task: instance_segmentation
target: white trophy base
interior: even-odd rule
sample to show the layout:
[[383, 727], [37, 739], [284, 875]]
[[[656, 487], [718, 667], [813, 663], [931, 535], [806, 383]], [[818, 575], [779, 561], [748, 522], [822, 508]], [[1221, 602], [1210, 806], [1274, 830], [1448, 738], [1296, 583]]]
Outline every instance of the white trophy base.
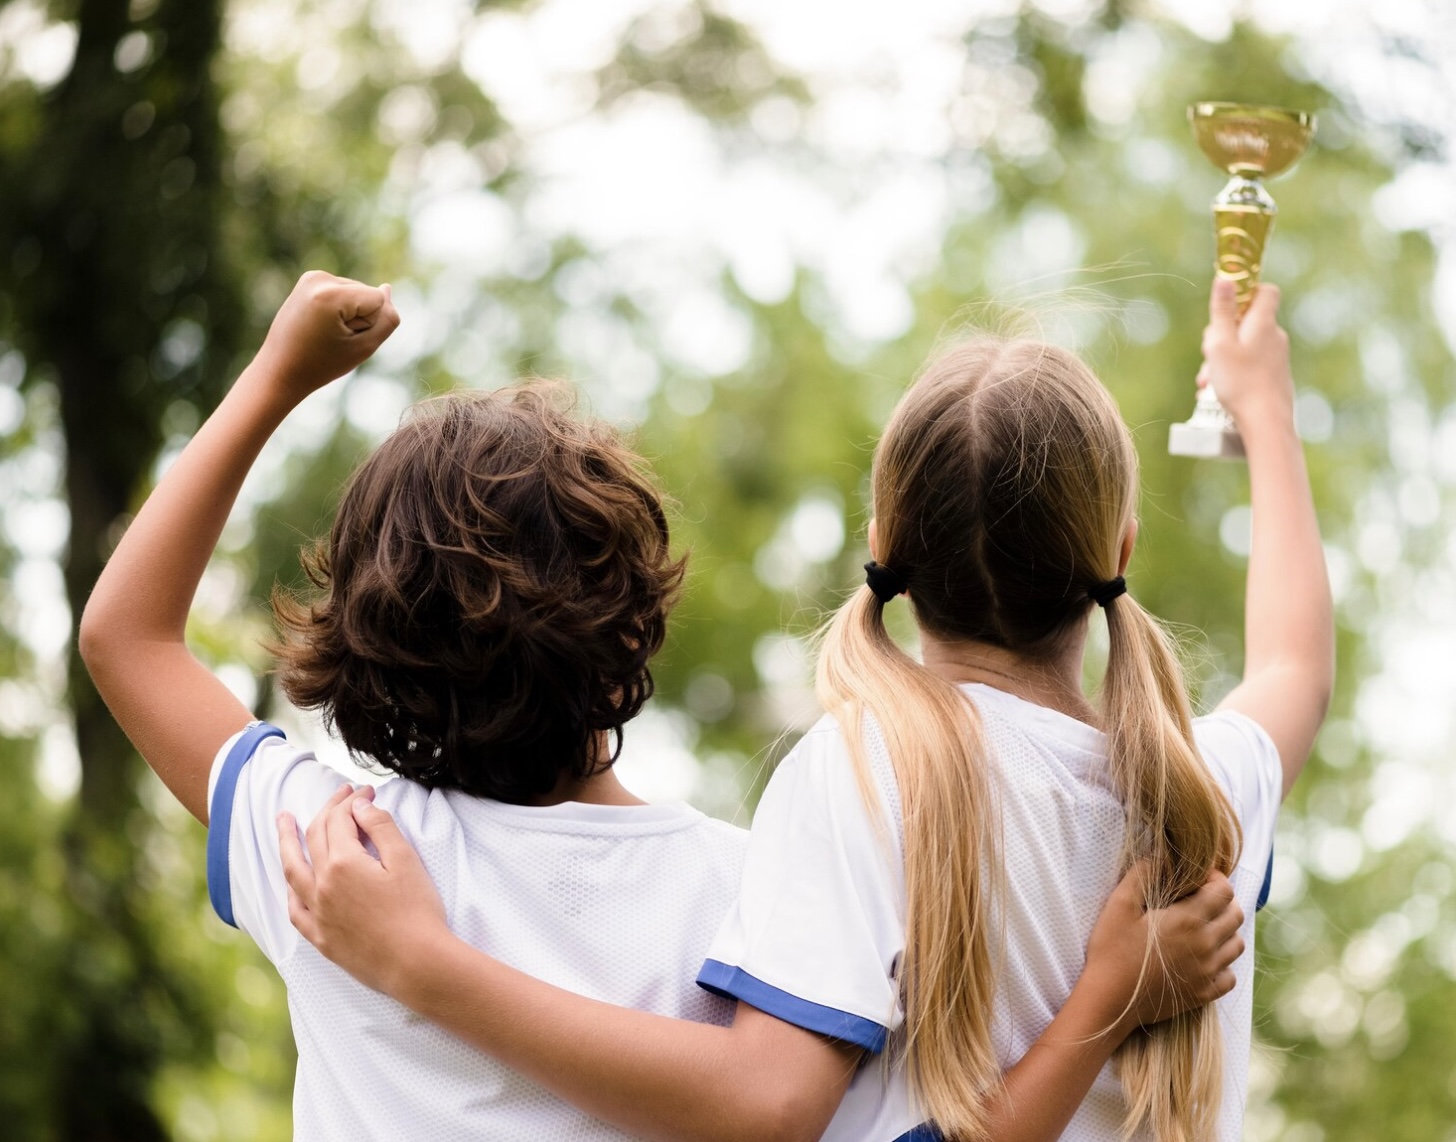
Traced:
[[1169, 449], [1170, 455], [1204, 458], [1237, 459], [1244, 458], [1246, 454], [1242, 440], [1236, 430], [1215, 425], [1204, 425], [1190, 421], [1170, 426]]
[[1203, 458], [1238, 459], [1246, 457], [1244, 445], [1232, 418], [1217, 401], [1211, 387], [1205, 386], [1199, 393], [1194, 412], [1189, 421], [1170, 426], [1169, 453], [1173, 455]]

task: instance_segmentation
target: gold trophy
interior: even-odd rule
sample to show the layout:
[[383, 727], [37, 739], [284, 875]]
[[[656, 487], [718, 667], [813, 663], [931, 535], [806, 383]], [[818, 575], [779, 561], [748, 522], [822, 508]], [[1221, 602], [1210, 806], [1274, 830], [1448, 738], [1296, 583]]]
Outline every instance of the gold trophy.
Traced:
[[[1260, 181], [1284, 173], [1303, 155], [1313, 134], [1315, 123], [1313, 114], [1284, 108], [1219, 102], [1194, 103], [1187, 112], [1197, 143], [1209, 159], [1232, 177], [1212, 203], [1217, 242], [1216, 275], [1235, 281], [1239, 313], [1246, 309], [1259, 278], [1264, 249], [1276, 211], [1275, 203]], [[1191, 420], [1170, 426], [1169, 453], [1197, 457], [1239, 458], [1246, 452], [1230, 415], [1219, 403], [1210, 384], [1200, 390]]]

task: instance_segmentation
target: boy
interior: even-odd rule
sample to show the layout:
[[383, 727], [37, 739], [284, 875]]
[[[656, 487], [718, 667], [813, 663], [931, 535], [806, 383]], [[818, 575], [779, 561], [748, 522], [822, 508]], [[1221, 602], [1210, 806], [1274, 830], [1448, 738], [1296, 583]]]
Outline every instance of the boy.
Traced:
[[[329, 541], [304, 561], [323, 597], [307, 605], [277, 596], [279, 681], [295, 703], [320, 710], [350, 748], [406, 779], [386, 782], [377, 793], [416, 844], [444, 894], [451, 925], [475, 945], [575, 992], [680, 1018], [728, 1023], [732, 1005], [693, 986], [693, 974], [737, 888], [745, 833], [684, 806], [646, 806], [621, 786], [612, 771], [624, 726], [652, 693], [650, 668], [681, 578], [658, 494], [610, 429], [568, 416], [557, 388], [536, 383], [494, 394], [457, 394], [425, 403], [356, 471], [344, 493]], [[357, 982], [323, 959], [291, 926], [274, 822], [282, 811], [306, 821], [348, 787], [342, 777], [253, 717], [185, 648], [188, 606], [246, 473], [270, 434], [299, 400], [364, 362], [399, 324], [388, 289], [310, 272], [287, 298], [257, 356], [149, 498], [107, 564], [80, 623], [80, 649], [101, 694], [134, 744], [176, 797], [208, 827], [208, 885], [219, 914], [251, 935], [287, 981], [299, 1058], [294, 1104], [296, 1135], [310, 1139], [486, 1138], [607, 1139], [624, 1137]]]

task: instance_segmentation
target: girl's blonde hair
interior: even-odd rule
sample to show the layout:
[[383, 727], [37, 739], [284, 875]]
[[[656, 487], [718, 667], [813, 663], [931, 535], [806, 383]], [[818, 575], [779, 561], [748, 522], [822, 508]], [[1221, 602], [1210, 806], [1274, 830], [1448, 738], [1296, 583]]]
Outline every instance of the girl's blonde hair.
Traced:
[[[1085, 364], [1067, 351], [1030, 341], [977, 338], [944, 351], [927, 366], [894, 412], [876, 451], [872, 485], [880, 562], [905, 580], [918, 624], [937, 637], [985, 642], [1037, 660], [1053, 656], [1093, 606], [1089, 592], [1113, 580], [1138, 496], [1137, 460], [1131, 439], [1111, 397]], [[839, 719], [862, 777], [867, 771], [859, 729], [867, 712], [881, 727], [901, 790], [908, 917], [901, 978], [909, 1077], [929, 1116], [949, 1139], [984, 1138], [987, 1101], [1001, 1077], [990, 1034], [993, 979], [988, 884], [994, 892], [996, 832], [989, 759], [974, 707], [955, 686], [905, 655], [885, 630], [880, 599], [864, 587], [839, 608], [826, 633], [816, 681], [821, 702]], [[1122, 596], [1106, 607], [1110, 644], [1101, 704], [1111, 772], [1127, 809], [1125, 860], [1148, 859], [1147, 907], [1161, 908], [1197, 889], [1213, 869], [1231, 873], [1241, 844], [1240, 829], [1227, 800], [1196, 752], [1183, 676], [1163, 630], [1130, 596]], [[1127, 1134], [1146, 1122], [1160, 1142], [1199, 1142], [1212, 1136], [1221, 1094], [1221, 1040], [1215, 1011], [1200, 1008], [1131, 1036], [1118, 1055], [1128, 1107]]]

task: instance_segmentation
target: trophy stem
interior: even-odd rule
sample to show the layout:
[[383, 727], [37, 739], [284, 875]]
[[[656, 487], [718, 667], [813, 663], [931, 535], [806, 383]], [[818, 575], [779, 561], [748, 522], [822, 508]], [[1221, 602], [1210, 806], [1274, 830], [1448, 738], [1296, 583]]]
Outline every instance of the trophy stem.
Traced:
[[1235, 282], [1240, 317], [1251, 300], [1262, 270], [1262, 258], [1277, 211], [1274, 201], [1260, 182], [1250, 177], [1235, 176], [1213, 201], [1212, 208], [1216, 238], [1216, 274]]
[[[1260, 276], [1263, 253], [1276, 211], [1273, 200], [1258, 181], [1236, 175], [1212, 203], [1217, 245], [1216, 276], [1234, 281], [1240, 318], [1249, 305]], [[1219, 402], [1210, 384], [1199, 392], [1193, 416], [1186, 422], [1170, 426], [1169, 454], [1193, 457], [1235, 459], [1245, 457], [1245, 448], [1232, 418]]]

